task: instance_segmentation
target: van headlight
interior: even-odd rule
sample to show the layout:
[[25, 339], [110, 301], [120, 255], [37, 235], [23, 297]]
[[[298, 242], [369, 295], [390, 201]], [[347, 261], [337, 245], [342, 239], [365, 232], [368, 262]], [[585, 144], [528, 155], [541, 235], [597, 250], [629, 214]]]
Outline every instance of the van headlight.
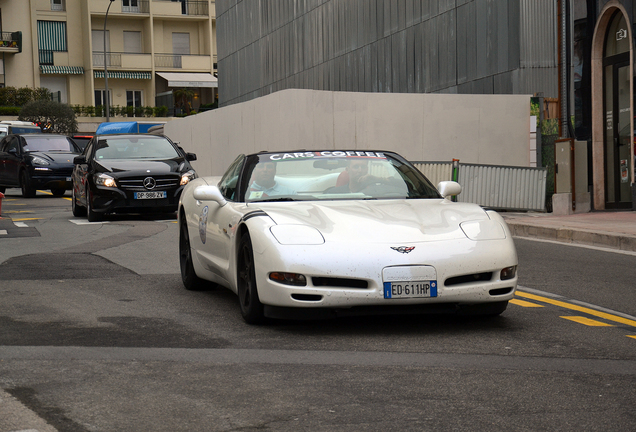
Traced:
[[96, 186], [112, 187], [116, 187], [116, 183], [114, 178], [106, 174], [102, 173], [103, 174], [96, 175], [94, 178]]

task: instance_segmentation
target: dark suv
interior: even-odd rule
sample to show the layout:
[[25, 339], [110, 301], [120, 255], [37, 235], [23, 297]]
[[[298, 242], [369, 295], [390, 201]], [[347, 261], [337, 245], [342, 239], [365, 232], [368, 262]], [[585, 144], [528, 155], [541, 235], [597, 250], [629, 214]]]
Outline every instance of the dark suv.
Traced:
[[34, 197], [37, 189], [50, 189], [54, 196], [64, 195], [65, 191], [72, 189], [73, 158], [80, 153], [80, 149], [71, 139], [64, 135], [38, 134], [7, 135], [0, 142], [0, 192], [4, 192], [7, 187], [21, 187], [23, 197]]

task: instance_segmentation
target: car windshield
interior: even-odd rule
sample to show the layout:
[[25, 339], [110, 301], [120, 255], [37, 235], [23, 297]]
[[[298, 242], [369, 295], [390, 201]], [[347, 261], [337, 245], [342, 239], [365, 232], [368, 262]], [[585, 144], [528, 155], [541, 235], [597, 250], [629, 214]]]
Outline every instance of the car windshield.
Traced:
[[76, 152], [76, 151], [69, 139], [63, 136], [49, 136], [43, 133], [42, 136], [32, 137], [25, 137], [25, 141], [24, 150], [28, 152], [47, 152], [51, 151], [70, 152]]
[[398, 157], [388, 153], [360, 151], [304, 151], [296, 153], [262, 153], [249, 159], [246, 168], [246, 177], [249, 181], [243, 183], [242, 187], [246, 202], [265, 201], [298, 201], [346, 199], [390, 199], [441, 198], [436, 189], [419, 171]]
[[180, 156], [173, 144], [163, 137], [142, 136], [144, 137], [112, 137], [99, 139], [95, 155], [95, 159], [99, 160], [110, 159], [169, 159], [176, 158]]

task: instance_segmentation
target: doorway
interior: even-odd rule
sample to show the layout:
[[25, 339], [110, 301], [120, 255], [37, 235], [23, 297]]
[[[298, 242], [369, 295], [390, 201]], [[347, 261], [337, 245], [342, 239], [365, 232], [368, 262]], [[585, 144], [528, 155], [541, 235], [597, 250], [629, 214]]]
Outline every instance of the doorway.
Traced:
[[631, 161], [630, 157], [633, 137], [631, 113], [631, 92], [630, 41], [628, 35], [626, 22], [622, 13], [616, 12], [612, 18], [606, 35], [603, 64], [604, 148], [604, 157], [605, 209], [626, 209], [632, 207], [631, 181]]

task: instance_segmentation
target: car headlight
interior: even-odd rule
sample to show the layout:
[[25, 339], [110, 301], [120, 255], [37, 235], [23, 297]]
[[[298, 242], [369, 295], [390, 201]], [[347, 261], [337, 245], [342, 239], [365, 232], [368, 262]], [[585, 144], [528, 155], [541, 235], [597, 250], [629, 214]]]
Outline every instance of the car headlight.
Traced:
[[99, 186], [110, 187], [116, 187], [116, 183], [114, 178], [106, 174], [101, 174], [94, 176], [95, 184]]
[[35, 165], [44, 166], [48, 166], [49, 164], [50, 163], [46, 160], [40, 157], [36, 156], [32, 156], [32, 163]]
[[319, 245], [324, 244], [325, 240], [321, 233], [315, 228], [302, 225], [275, 225], [270, 228], [270, 231], [278, 242], [283, 245]]
[[484, 240], [490, 240], [505, 239], [506, 235], [503, 227], [499, 222], [492, 220], [483, 220], [479, 221], [470, 221], [459, 223], [462, 230], [469, 239], [477, 241]]
[[195, 178], [195, 172], [192, 170], [182, 174], [180, 184], [182, 186], [188, 184], [191, 180]]

